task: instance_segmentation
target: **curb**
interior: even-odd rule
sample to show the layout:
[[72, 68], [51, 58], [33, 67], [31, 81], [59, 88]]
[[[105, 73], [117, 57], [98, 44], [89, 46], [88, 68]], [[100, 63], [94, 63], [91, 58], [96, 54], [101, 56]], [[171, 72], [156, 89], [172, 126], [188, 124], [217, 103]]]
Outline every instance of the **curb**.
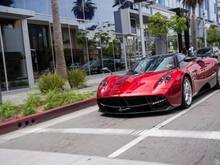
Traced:
[[92, 98], [90, 99], [89, 99], [71, 104], [62, 106], [46, 111], [35, 114], [17, 119], [12, 120], [2, 124], [0, 124], [0, 135], [4, 134], [20, 129], [46, 121], [50, 120], [63, 115], [70, 113], [86, 108], [90, 106], [96, 105], [96, 98]]

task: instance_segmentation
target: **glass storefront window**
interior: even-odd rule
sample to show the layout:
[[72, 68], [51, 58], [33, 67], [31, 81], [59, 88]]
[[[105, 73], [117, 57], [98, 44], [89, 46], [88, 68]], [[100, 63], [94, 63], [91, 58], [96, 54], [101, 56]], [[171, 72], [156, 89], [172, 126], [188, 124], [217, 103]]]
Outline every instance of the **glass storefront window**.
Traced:
[[70, 39], [69, 29], [65, 27], [62, 28], [63, 44], [64, 48], [64, 52], [66, 63], [66, 64], [68, 67], [72, 65], [72, 56], [71, 52]]
[[3, 42], [3, 47], [4, 51], [6, 68], [7, 72], [8, 84], [9, 90], [11, 90], [24, 87], [28, 87], [28, 78], [26, 64], [24, 48], [24, 44], [21, 23], [21, 21], [17, 20], [12, 20], [6, 19], [8, 20], [2, 20], [1, 23], [2, 38]]
[[3, 91], [6, 90], [6, 85], [5, 76], [4, 69], [3, 60], [3, 56], [1, 44], [1, 40], [0, 43], [0, 86]]
[[39, 74], [42, 73], [50, 71], [53, 71], [54, 66], [53, 65], [53, 61], [51, 45], [49, 37], [49, 26], [47, 25], [43, 25], [29, 24], [29, 31], [30, 43], [32, 54], [32, 61], [35, 78], [38, 78]]

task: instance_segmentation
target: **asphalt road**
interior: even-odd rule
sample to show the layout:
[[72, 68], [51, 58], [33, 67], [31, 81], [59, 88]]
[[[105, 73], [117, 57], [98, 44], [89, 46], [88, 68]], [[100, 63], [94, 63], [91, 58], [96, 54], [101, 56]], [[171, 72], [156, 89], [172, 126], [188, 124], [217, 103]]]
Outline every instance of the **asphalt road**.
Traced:
[[159, 113], [135, 116], [105, 116], [99, 113], [97, 106], [91, 107], [38, 125], [14, 132], [6, 135], [0, 136], [0, 162], [4, 165], [12, 165], [59, 164], [63, 165], [67, 164], [82, 165], [102, 165], [115, 164], [121, 165], [170, 164], [193, 165], [220, 165], [220, 91], [209, 91], [194, 99], [193, 105], [189, 108], [184, 110], [178, 109], [168, 113]]

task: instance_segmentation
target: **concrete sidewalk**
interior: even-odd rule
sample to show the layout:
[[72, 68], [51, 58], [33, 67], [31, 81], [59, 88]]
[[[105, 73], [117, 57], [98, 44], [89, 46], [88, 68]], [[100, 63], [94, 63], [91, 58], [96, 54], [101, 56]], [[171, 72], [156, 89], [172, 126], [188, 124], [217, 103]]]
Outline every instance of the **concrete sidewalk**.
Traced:
[[[12, 103], [17, 105], [22, 104], [27, 97], [28, 95], [36, 93], [40, 93], [36, 86], [35, 88], [31, 89], [27, 88], [25, 89], [21, 89], [7, 92], [3, 92], [3, 103], [6, 102], [12, 102]], [[88, 87], [81, 89], [75, 91], [79, 92], [96, 92], [99, 84], [104, 78], [110, 75], [111, 74], [107, 73], [105, 74], [101, 74], [88, 76], [87, 85]], [[122, 71], [118, 72], [114, 72], [113, 75], [121, 75], [125, 74], [125, 71]]]
[[145, 162], [141, 161], [123, 160], [112, 159], [99, 157], [91, 156], [74, 155], [70, 154], [58, 153], [43, 152], [35, 151], [15, 150], [5, 149], [0, 149], [0, 159], [2, 164], [6, 165], [115, 165], [162, 165], [162, 163], [150, 162], [145, 161]]

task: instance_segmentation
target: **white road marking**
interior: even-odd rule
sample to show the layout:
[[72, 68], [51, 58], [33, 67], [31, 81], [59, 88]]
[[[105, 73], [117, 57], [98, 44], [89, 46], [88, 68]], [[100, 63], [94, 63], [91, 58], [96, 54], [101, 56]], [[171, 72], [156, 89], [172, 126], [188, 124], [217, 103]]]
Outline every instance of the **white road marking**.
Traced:
[[77, 111], [70, 114], [65, 115], [48, 121], [41, 123], [31, 127], [26, 128], [16, 131], [13, 132], [5, 135], [1, 135], [0, 138], [0, 143], [3, 143], [7, 141], [21, 137], [41, 130], [52, 126], [61, 123], [71, 120], [75, 118], [77, 118], [91, 113], [97, 111], [97, 106], [94, 106], [86, 108], [83, 110]]
[[[0, 150], [0, 156], [1, 164], [6, 165], [54, 165], [58, 165], [62, 164], [63, 165], [92, 165], [103, 165], [101, 164], [108, 165], [114, 165], [112, 164], [121, 165], [167, 165], [163, 163], [144, 161], [123, 160], [112, 159], [99, 157], [91, 156], [76, 155], [60, 153], [42, 152], [37, 151], [21, 150], [1, 149]], [[13, 159], [11, 158], [12, 156], [13, 154]]]
[[194, 138], [199, 139], [216, 140], [220, 140], [220, 131], [198, 131], [178, 130], [164, 130], [156, 129], [156, 128], [153, 130], [142, 130], [122, 129], [115, 129], [107, 128], [109, 129], [93, 128], [78, 128], [56, 129], [52, 128], [54, 129], [43, 129], [33, 133], [52, 133], [71, 134], [87, 134], [92, 135], [90, 134], [97, 135], [119, 135], [126, 136], [124, 135], [133, 136], [138, 136], [142, 138], [145, 136], [154, 137], [164, 137], [183, 138]]
[[168, 119], [161, 123], [160, 123], [151, 129], [144, 132], [146, 133], [144, 134], [143, 135], [138, 137], [127, 144], [123, 146], [108, 156], [110, 158], [115, 158], [117, 157], [128, 150], [129, 149], [131, 148], [143, 140], [148, 137], [155, 131], [170, 123], [176, 119], [182, 116], [190, 111], [200, 104], [214, 95], [219, 91], [216, 91], [212, 93], [202, 99], [196, 103], [194, 104], [189, 108]]
[[[156, 131], [151, 133], [149, 136], [156, 137], [165, 137], [182, 138], [192, 138], [199, 139], [216, 140], [220, 140], [220, 132], [214, 131], [191, 131], [175, 130], [156, 130]], [[145, 133], [143, 132], [142, 134], [144, 135]]]
[[[62, 133], [67, 134], [65, 133], [74, 134], [87, 134], [104, 135], [133, 135], [133, 133], [135, 130], [129, 129], [106, 129], [90, 128], [74, 128], [62, 129], [64, 128], [60, 129], [52, 129], [48, 128], [50, 129], [43, 129], [39, 131], [35, 132], [36, 133]], [[136, 133], [134, 134], [135, 136], [136, 134]]]

